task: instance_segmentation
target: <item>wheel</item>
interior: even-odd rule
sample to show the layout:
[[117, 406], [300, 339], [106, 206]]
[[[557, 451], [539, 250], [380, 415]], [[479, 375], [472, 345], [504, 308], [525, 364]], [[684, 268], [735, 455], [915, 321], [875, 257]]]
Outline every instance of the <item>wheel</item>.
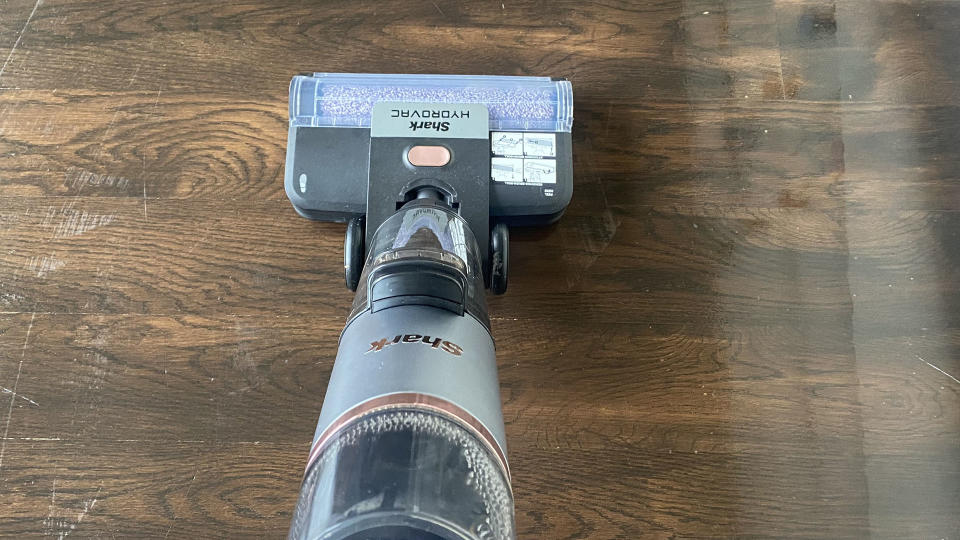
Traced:
[[493, 294], [502, 294], [506, 291], [508, 283], [509, 253], [509, 231], [506, 225], [501, 223], [494, 226], [490, 235], [490, 258], [491, 262], [490, 281], [490, 289]]
[[363, 266], [364, 248], [363, 250], [364, 236], [364, 219], [361, 217], [355, 217], [348, 222], [345, 235], [344, 248], [344, 263], [345, 279], [347, 287], [352, 291], [356, 291], [359, 281]]

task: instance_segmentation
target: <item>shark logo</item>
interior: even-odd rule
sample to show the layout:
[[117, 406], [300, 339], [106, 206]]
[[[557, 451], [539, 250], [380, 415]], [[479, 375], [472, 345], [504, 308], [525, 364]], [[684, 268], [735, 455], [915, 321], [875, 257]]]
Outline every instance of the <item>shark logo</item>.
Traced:
[[442, 132], [448, 131], [450, 123], [447, 121], [439, 122], [409, 121], [409, 129], [415, 132], [418, 130], [431, 130]]
[[393, 338], [383, 338], [377, 341], [370, 342], [370, 348], [363, 354], [368, 354], [372, 352], [378, 352], [390, 346], [398, 344], [416, 344], [425, 345], [435, 349], [439, 349], [454, 356], [461, 356], [463, 351], [462, 347], [450, 341], [439, 338], [434, 338], [417, 334], [405, 334], [398, 335]]

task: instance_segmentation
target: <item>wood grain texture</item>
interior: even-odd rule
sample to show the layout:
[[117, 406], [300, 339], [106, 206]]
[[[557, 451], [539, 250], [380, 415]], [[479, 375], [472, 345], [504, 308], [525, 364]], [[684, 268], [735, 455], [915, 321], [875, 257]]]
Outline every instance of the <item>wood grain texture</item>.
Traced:
[[342, 225], [307, 222], [293, 212], [282, 189], [288, 79], [301, 71], [534, 74], [569, 77], [575, 89], [575, 196], [562, 221], [545, 229], [513, 231], [511, 290], [490, 300], [521, 538], [569, 539], [732, 537], [857, 538], [955, 538], [960, 536], [960, 112], [960, 6], [952, 2], [790, 0], [605, 2], [263, 2], [120, 2], [8, 0], [0, 9], [0, 414], [0, 537], [282, 538], [286, 531], [351, 294], [342, 285]]

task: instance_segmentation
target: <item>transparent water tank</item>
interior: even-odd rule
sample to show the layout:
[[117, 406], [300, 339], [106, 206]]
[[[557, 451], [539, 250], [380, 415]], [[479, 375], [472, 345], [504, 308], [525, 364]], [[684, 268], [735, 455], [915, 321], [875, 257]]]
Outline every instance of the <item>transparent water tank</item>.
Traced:
[[[406, 261], [416, 265], [415, 271], [422, 271], [441, 266], [449, 273], [459, 275], [464, 289], [462, 301], [464, 310], [489, 328], [481, 256], [477, 242], [467, 222], [457, 213], [433, 199], [426, 198], [411, 201], [380, 225], [371, 242], [352, 307], [350, 320], [369, 308], [370, 276], [376, 274], [378, 269]], [[428, 286], [424, 293], [431, 292]]]

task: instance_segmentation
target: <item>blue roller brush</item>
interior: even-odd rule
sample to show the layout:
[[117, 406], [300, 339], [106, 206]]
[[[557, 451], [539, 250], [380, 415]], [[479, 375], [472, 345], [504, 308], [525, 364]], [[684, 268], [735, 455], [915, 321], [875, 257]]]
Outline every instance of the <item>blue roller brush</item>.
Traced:
[[336, 126], [369, 127], [373, 105], [378, 102], [471, 103], [484, 104], [489, 112], [491, 130], [506, 130], [510, 129], [569, 132], [572, 124], [572, 93], [570, 81], [541, 77], [357, 74], [316, 73], [311, 76], [296, 76], [291, 83], [290, 119], [293, 124], [300, 126]]

